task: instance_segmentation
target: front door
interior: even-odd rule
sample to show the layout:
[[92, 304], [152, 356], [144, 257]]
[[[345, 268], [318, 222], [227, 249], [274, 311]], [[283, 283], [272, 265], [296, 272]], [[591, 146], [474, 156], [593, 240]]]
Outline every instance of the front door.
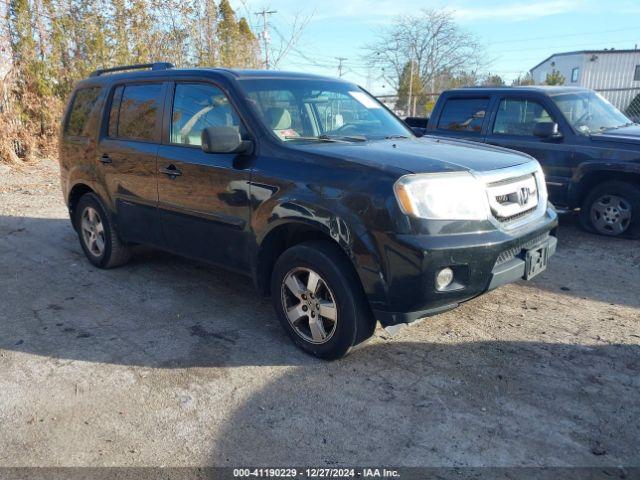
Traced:
[[161, 135], [162, 115], [165, 92], [163, 82], [129, 84], [116, 86], [111, 95], [111, 105], [107, 130], [100, 142], [98, 153], [99, 169], [106, 189], [116, 210], [119, 233], [123, 240], [158, 245], [161, 239], [157, 208], [158, 197], [157, 190], [157, 153]]
[[201, 149], [201, 132], [207, 126], [231, 126], [242, 130], [240, 119], [224, 93], [215, 85], [208, 83], [185, 83], [174, 83], [165, 118], [166, 141], [160, 147], [158, 154], [158, 183], [160, 220], [166, 247], [179, 254], [208, 261], [245, 272], [248, 267], [247, 243], [250, 232], [250, 212], [249, 193], [250, 171], [246, 157], [233, 154], [218, 154], [204, 153]]
[[[560, 205], [566, 205], [566, 196], [572, 158], [572, 147], [565, 142], [563, 138], [541, 138], [533, 135], [536, 122], [558, 122], [541, 103], [534, 99], [520, 98], [501, 98], [493, 122], [489, 127], [486, 138], [486, 142], [492, 144], [524, 152], [536, 158], [541, 165], [545, 174], [550, 200]], [[566, 165], [568, 177], [564, 176], [559, 168]]]

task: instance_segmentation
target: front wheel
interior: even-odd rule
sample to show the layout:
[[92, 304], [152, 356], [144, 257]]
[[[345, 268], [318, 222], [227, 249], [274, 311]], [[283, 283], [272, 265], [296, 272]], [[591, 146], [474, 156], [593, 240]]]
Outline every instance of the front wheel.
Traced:
[[640, 238], [640, 187], [627, 182], [614, 180], [605, 182], [592, 189], [586, 197], [581, 207], [580, 218], [581, 224], [586, 230], [609, 236], [624, 236], [632, 238]]
[[308, 353], [327, 360], [340, 358], [346, 355], [352, 347], [372, 336], [375, 328], [375, 323], [358, 279], [348, 259], [339, 247], [328, 242], [319, 241], [299, 244], [288, 249], [279, 257], [273, 271], [271, 283], [271, 293], [275, 310], [282, 325], [296, 345]]

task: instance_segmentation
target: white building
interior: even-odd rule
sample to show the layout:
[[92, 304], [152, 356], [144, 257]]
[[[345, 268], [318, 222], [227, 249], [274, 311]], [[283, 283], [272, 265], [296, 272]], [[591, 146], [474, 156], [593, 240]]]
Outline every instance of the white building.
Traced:
[[546, 76], [554, 71], [558, 71], [565, 79], [565, 85], [583, 87], [598, 91], [617, 107], [621, 110], [625, 110], [635, 96], [640, 95], [640, 49], [620, 50], [611, 49], [609, 50], [588, 50], [553, 54], [530, 70], [533, 79], [536, 84], [544, 83]]

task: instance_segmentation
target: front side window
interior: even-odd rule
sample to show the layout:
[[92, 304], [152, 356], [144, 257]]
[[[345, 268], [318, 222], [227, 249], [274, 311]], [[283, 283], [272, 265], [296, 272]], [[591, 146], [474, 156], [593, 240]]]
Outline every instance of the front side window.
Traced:
[[[123, 90], [115, 90], [112, 105], [112, 110], [110, 114], [109, 135], [115, 137], [125, 139], [151, 141], [156, 140], [156, 126], [159, 120], [162, 88], [162, 84], [147, 84], [143, 85], [126, 85]], [[118, 109], [117, 122], [114, 118], [115, 114], [114, 109]], [[118, 95], [122, 96], [118, 103]]]
[[241, 81], [247, 100], [256, 112], [258, 117], [270, 131], [282, 141], [343, 140], [348, 141], [373, 140], [393, 136], [410, 137], [412, 134], [401, 121], [382, 106], [378, 101], [356, 86], [347, 83], [318, 79], [297, 79], [293, 80], [271, 79], [251, 79]]
[[532, 136], [536, 123], [543, 122], [552, 122], [551, 117], [545, 108], [537, 102], [524, 99], [502, 99], [499, 105], [493, 129], [494, 134], [526, 136]]
[[640, 65], [637, 65], [635, 68], [634, 77], [634, 81], [640, 81]]
[[223, 92], [213, 85], [201, 84], [177, 84], [175, 90], [172, 115], [171, 132], [171, 143], [201, 146], [201, 133], [204, 128], [215, 126], [226, 126], [240, 128], [240, 121], [236, 113]]
[[591, 91], [580, 91], [582, 92], [557, 94], [551, 97], [558, 107], [566, 119], [578, 133], [585, 135], [596, 133], [626, 125], [632, 121], [612, 105], [600, 95]]
[[459, 98], [457, 99], [451, 99], [447, 100], [443, 108], [438, 125], [439, 129], [476, 133], [481, 133], [487, 107], [489, 102], [489, 98]]
[[91, 130], [91, 119], [97, 118], [93, 111], [96, 107], [101, 89], [100, 87], [92, 87], [78, 90], [75, 95], [65, 127], [65, 134], [71, 136], [79, 136], [84, 137], [88, 136]]

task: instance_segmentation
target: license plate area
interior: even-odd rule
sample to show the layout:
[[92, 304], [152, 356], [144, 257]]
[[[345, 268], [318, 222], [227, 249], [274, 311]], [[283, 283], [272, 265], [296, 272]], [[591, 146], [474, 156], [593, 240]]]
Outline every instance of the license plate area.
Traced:
[[526, 249], [525, 264], [525, 272], [524, 279], [529, 280], [545, 270], [546, 270], [548, 261], [548, 245], [543, 245], [527, 250]]

